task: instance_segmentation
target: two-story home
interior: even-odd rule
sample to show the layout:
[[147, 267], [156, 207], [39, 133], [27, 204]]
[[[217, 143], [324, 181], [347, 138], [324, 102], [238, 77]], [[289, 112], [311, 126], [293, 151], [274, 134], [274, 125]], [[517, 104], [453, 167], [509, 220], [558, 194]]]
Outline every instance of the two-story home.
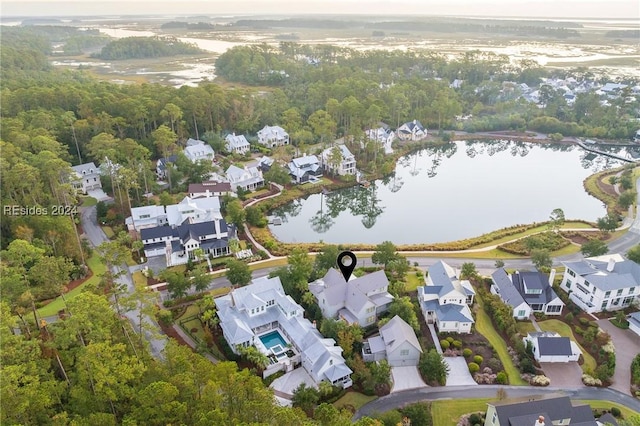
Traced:
[[168, 157], [163, 157], [157, 160], [156, 165], [156, 174], [159, 179], [163, 179], [167, 177], [167, 173], [168, 167], [173, 167], [177, 159], [177, 155], [174, 154]]
[[216, 197], [233, 196], [236, 194], [232, 191], [231, 184], [227, 182], [205, 181], [206, 182], [189, 184], [188, 189], [189, 198], [201, 198]]
[[71, 177], [71, 183], [74, 189], [85, 194], [94, 189], [101, 189], [102, 187], [100, 179], [100, 171], [93, 162], [91, 162], [71, 167], [74, 173]]
[[526, 398], [514, 400], [506, 400], [488, 403], [484, 426], [553, 426], [560, 425], [593, 426], [604, 425], [606, 421], [610, 421], [610, 417], [601, 416], [596, 423], [591, 406], [584, 404], [574, 405], [568, 396], [550, 395], [542, 398]]
[[566, 268], [560, 288], [569, 294], [570, 299], [585, 311], [589, 313], [618, 310], [627, 307], [640, 300], [640, 265], [630, 260], [626, 259], [621, 254], [610, 254], [602, 256], [588, 258], [573, 262], [562, 262]]
[[228, 255], [230, 252], [228, 244], [229, 236], [229, 229], [224, 219], [198, 223], [186, 222], [174, 228], [169, 226], [161, 226], [142, 229], [140, 232], [146, 257], [165, 256], [168, 267], [187, 263], [189, 259], [194, 259], [194, 250], [201, 249], [205, 255], [210, 255], [217, 257]]
[[442, 261], [438, 261], [429, 268], [425, 286], [418, 287], [418, 299], [422, 313], [427, 324], [435, 324], [439, 332], [470, 333], [474, 320], [469, 306], [473, 304], [475, 292], [469, 280], [459, 280], [457, 272], [450, 266]]
[[355, 157], [345, 145], [338, 145], [334, 147], [325, 149], [321, 154], [320, 158], [323, 169], [329, 173], [343, 176], [346, 175], [356, 175], [356, 164]]
[[227, 180], [228, 180], [233, 190], [237, 192], [238, 188], [241, 188], [246, 191], [254, 190], [264, 185], [264, 178], [261, 170], [256, 167], [248, 167], [240, 168], [232, 164], [225, 172]]
[[315, 297], [324, 317], [342, 319], [351, 324], [355, 323], [365, 327], [376, 323], [379, 314], [387, 310], [394, 297], [388, 291], [389, 283], [384, 271], [379, 271], [346, 281], [341, 273], [331, 267], [324, 277], [309, 284], [309, 290]]
[[286, 145], [289, 145], [289, 135], [282, 127], [278, 126], [266, 126], [260, 130], [259, 130], [257, 134], [259, 143], [270, 148], [273, 148]]
[[366, 138], [372, 141], [379, 143], [383, 147], [385, 154], [389, 154], [393, 153], [392, 144], [396, 137], [395, 132], [390, 129], [387, 125], [381, 125], [380, 127], [366, 130], [365, 133]]
[[417, 120], [413, 120], [402, 125], [397, 129], [396, 134], [399, 139], [403, 141], [415, 141], [423, 139], [427, 136], [427, 129]]
[[640, 311], [632, 313], [631, 314], [627, 316], [627, 318], [629, 325], [629, 329], [635, 333], [636, 334], [640, 336]]
[[314, 155], [305, 155], [305, 156], [293, 159], [288, 165], [289, 172], [293, 180], [298, 184], [302, 183], [318, 181], [318, 177], [322, 175], [322, 170], [319, 159]]
[[363, 360], [367, 362], [387, 360], [390, 366], [394, 367], [399, 366], [417, 366], [423, 351], [412, 327], [397, 315], [379, 329], [379, 335], [371, 337], [364, 342], [362, 352]]
[[225, 340], [235, 353], [239, 353], [242, 347], [254, 346], [270, 359], [271, 367], [278, 364], [284, 371], [291, 371], [295, 365], [301, 365], [314, 382], [307, 384], [315, 387], [323, 381], [346, 388], [352, 385], [350, 375], [352, 371], [346, 364], [340, 347], [335, 345], [335, 339], [324, 338], [310, 321], [303, 316], [304, 309], [284, 292], [279, 277], [262, 277], [254, 280], [247, 286], [235, 289], [227, 295], [215, 299], [218, 315]]
[[514, 318], [522, 320], [528, 318], [532, 312], [539, 312], [548, 315], [560, 315], [564, 306], [564, 302], [559, 298], [551, 286], [555, 276], [555, 270], [552, 271], [549, 277], [542, 273], [537, 271], [517, 271], [513, 274], [508, 275], [502, 267], [492, 274], [492, 279], [491, 292], [500, 296], [503, 301], [512, 307]]
[[132, 208], [131, 211], [132, 215], [126, 218], [125, 223], [129, 230], [134, 230], [139, 231], [143, 229], [166, 225], [174, 228], [186, 222], [195, 223], [217, 220], [222, 218], [220, 202], [218, 197], [198, 198], [185, 197], [180, 203], [166, 206], [147, 206]]
[[183, 151], [184, 155], [192, 162], [195, 163], [199, 161], [207, 161], [210, 163], [212, 163], [214, 159], [214, 151], [212, 147], [203, 141], [189, 138], [187, 142], [186, 146]]
[[244, 135], [236, 135], [234, 133], [226, 136], [225, 140], [226, 144], [225, 143], [226, 150], [230, 153], [238, 154], [243, 155], [249, 152], [250, 148], [250, 144]]

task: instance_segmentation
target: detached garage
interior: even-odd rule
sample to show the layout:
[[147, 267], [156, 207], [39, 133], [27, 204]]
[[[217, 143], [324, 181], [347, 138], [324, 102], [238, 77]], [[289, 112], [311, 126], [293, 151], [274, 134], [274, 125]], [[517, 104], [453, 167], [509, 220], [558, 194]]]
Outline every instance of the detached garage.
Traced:
[[409, 366], [417, 366], [422, 352], [421, 347], [414, 331], [409, 324], [396, 315], [386, 324], [380, 328], [380, 336], [373, 337], [364, 342], [363, 353], [363, 357], [365, 361], [379, 361], [386, 358], [390, 366], [394, 367]]
[[533, 348], [534, 358], [539, 362], [574, 362], [579, 360], [581, 352], [577, 344], [566, 337], [563, 337], [556, 333], [552, 332], [538, 332], [534, 333], [530, 333], [523, 340], [525, 344], [531, 343]]

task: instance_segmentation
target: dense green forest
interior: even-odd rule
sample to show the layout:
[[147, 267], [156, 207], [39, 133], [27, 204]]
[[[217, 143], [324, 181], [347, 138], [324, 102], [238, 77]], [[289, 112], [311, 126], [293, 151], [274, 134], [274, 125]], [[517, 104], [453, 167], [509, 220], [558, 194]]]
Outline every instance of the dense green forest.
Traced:
[[131, 59], [152, 58], [181, 55], [203, 53], [198, 47], [192, 44], [183, 42], [174, 37], [162, 36], [164, 37], [128, 37], [112, 41], [102, 48], [101, 52], [95, 55], [95, 57], [106, 60], [116, 60]]

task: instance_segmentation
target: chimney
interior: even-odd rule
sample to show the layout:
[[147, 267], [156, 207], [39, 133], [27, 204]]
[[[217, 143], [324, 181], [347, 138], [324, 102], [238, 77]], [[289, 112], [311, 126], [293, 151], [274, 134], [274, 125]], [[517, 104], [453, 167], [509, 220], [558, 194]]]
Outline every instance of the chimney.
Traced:
[[609, 272], [613, 272], [615, 265], [615, 259], [612, 257], [611, 257], [608, 262], [607, 267], [607, 271]]
[[545, 426], [544, 417], [545, 416], [539, 416], [534, 425], [535, 426]]
[[549, 285], [552, 286], [556, 275], [556, 271], [555, 269], [551, 269], [549, 277]]
[[312, 323], [314, 328], [317, 328], [316, 321], [315, 319]]

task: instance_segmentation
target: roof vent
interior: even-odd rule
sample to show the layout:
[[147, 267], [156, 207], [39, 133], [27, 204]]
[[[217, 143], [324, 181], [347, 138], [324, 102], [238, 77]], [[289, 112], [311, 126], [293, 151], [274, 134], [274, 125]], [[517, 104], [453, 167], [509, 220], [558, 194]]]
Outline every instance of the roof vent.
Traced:
[[544, 417], [545, 416], [539, 416], [537, 420], [536, 421], [534, 426], [545, 426]]
[[613, 272], [615, 265], [615, 259], [612, 257], [611, 257], [608, 262], [607, 267], [607, 271], [609, 272]]

